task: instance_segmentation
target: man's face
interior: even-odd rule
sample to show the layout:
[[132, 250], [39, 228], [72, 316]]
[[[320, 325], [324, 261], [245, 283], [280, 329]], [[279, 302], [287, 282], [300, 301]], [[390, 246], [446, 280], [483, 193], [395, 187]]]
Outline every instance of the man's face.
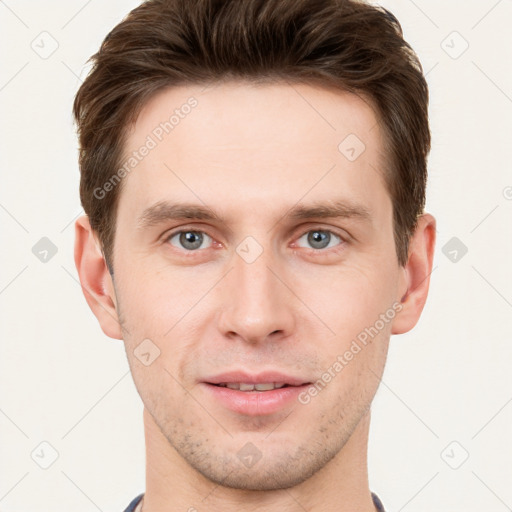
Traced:
[[[399, 299], [401, 273], [394, 247], [391, 200], [383, 184], [383, 137], [373, 111], [359, 96], [302, 85], [279, 84], [258, 86], [235, 82], [208, 88], [185, 86], [161, 92], [145, 106], [126, 143], [127, 155], [147, 144], [149, 152], [125, 178], [119, 201], [113, 263], [116, 298], [127, 354], [138, 391], [152, 420], [182, 458], [205, 477], [227, 486], [251, 489], [269, 489], [293, 486], [307, 479], [340, 452], [367, 413], [384, 366], [393, 320], [381, 321]], [[170, 206], [180, 204], [206, 209], [213, 217], [173, 218]], [[168, 133], [157, 128], [193, 96], [197, 102]], [[229, 389], [239, 383], [258, 383], [306, 384], [265, 391]], [[305, 209], [346, 204], [345, 215], [329, 218]], [[325, 383], [316, 394], [308, 391], [317, 380]], [[361, 341], [365, 328], [370, 329], [366, 344]], [[214, 385], [231, 382], [230, 388]], [[343, 357], [348, 350], [354, 357]]]

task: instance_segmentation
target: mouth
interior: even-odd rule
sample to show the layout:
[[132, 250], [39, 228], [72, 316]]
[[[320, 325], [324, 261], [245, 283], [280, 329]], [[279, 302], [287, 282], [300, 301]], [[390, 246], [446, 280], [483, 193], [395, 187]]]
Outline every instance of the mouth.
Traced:
[[203, 388], [216, 403], [236, 413], [248, 416], [259, 416], [268, 415], [288, 409], [296, 403], [298, 395], [306, 390], [313, 383], [308, 380], [275, 372], [267, 372], [256, 375], [243, 372], [233, 372], [208, 378], [201, 382]]
[[271, 391], [275, 389], [279, 389], [287, 387], [297, 387], [290, 384], [273, 382], [267, 383], [258, 383], [254, 384], [248, 383], [242, 383], [231, 382], [227, 383], [212, 384], [221, 387], [225, 387], [233, 390], [237, 390], [245, 392], [254, 392], [252, 391], [262, 392]]

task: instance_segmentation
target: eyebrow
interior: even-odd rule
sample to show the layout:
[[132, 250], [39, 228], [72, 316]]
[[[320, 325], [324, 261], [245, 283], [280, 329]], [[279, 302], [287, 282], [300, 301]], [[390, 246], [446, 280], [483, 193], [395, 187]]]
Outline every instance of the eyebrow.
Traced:
[[[204, 220], [226, 224], [226, 220], [212, 209], [202, 205], [191, 203], [173, 203], [165, 200], [160, 201], [145, 209], [139, 217], [136, 223], [137, 230], [143, 230], [170, 220]], [[317, 201], [306, 205], [296, 205], [292, 207], [280, 218], [278, 222], [284, 219], [297, 220], [302, 220], [315, 218], [330, 219], [344, 218], [357, 220], [371, 224], [372, 220], [371, 211], [363, 204], [345, 199]]]

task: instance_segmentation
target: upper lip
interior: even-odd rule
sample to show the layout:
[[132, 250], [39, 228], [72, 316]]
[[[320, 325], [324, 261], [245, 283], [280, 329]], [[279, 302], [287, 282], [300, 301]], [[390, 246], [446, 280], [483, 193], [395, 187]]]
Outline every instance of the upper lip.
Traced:
[[204, 379], [204, 382], [212, 384], [231, 383], [245, 383], [249, 384], [268, 383], [282, 383], [295, 386], [311, 383], [306, 379], [275, 371], [267, 371], [255, 374], [255, 373], [250, 374], [243, 371], [233, 371], [212, 376]]

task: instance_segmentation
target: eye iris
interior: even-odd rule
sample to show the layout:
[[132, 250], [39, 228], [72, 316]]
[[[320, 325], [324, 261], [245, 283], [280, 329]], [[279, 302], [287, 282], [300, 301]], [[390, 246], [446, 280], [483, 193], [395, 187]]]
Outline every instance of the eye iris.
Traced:
[[319, 249], [325, 248], [329, 244], [330, 238], [330, 233], [322, 231], [313, 231], [308, 234], [308, 241], [314, 248]]
[[198, 232], [188, 231], [190, 232], [185, 232], [181, 233], [179, 239], [182, 246], [188, 249], [196, 249], [200, 247], [202, 243], [203, 239], [203, 235]]

